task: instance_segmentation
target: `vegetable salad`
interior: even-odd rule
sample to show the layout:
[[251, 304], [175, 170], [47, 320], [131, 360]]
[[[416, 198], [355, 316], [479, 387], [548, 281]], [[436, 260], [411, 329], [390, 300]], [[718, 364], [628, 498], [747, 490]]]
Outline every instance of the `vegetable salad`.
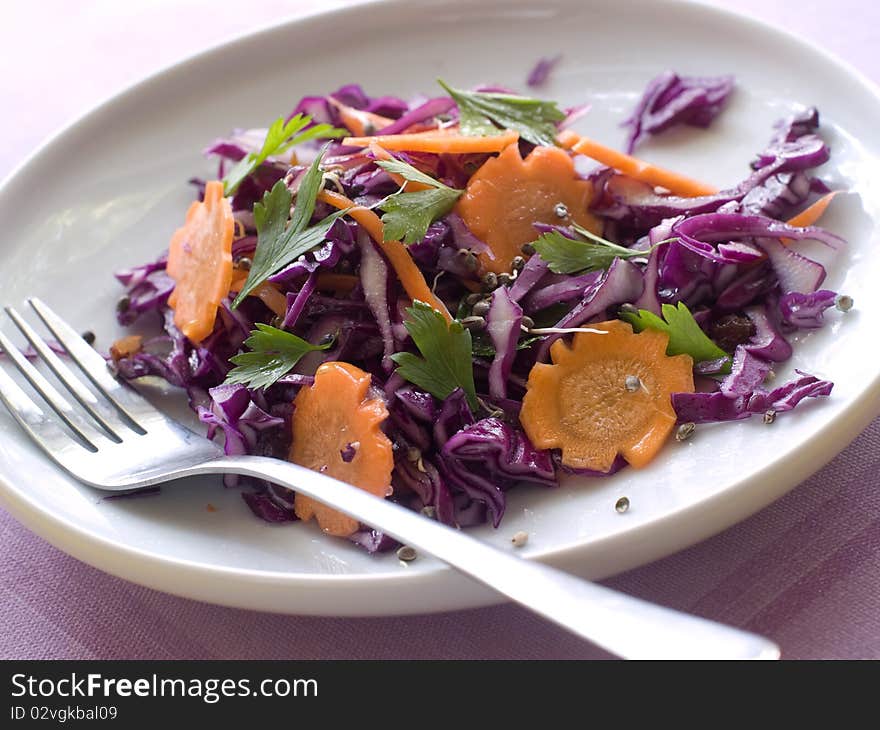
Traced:
[[[126, 291], [117, 308], [120, 323], [138, 328], [110, 350], [118, 375], [132, 381], [151, 376], [182, 388], [212, 438], [222, 433], [227, 454], [262, 454], [303, 464], [457, 527], [502, 522], [506, 492], [524, 481], [555, 488], [564, 473], [609, 475], [624, 467], [640, 468], [695, 432], [695, 424], [760, 417], [769, 422], [810, 398], [830, 395], [832, 383], [802, 372], [786, 383], [773, 379], [773, 368], [791, 357], [790, 333], [822, 327], [828, 308], [848, 309], [852, 301], [822, 287], [826, 269], [798, 251], [799, 242], [811, 238], [837, 251], [845, 242], [815, 225], [834, 195], [814, 172], [830, 155], [813, 108], [779, 121], [736, 187], [721, 189], [635, 157], [640, 142], [678, 124], [706, 127], [722, 110], [735, 85], [732, 77], [687, 77], [668, 71], [652, 80], [626, 121], [622, 150], [573, 132], [570, 125], [588, 112], [498, 87], [462, 89], [441, 80], [433, 97], [368, 96], [357, 84], [303, 100], [264, 130], [239, 130], [205, 149], [220, 165], [214, 180], [193, 179], [198, 194], [159, 260], [116, 274]], [[320, 529], [374, 551], [392, 548], [394, 541], [327, 507], [273, 484], [250, 482], [241, 494], [255, 515], [270, 522], [315, 521]], [[529, 89], [540, 88], [558, 60], [543, 59], [529, 77]]]

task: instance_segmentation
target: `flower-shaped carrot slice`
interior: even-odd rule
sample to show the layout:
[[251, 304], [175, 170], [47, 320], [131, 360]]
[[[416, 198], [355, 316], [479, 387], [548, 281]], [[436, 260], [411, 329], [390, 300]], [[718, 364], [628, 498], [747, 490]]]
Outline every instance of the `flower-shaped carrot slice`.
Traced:
[[642, 467], [657, 455], [677, 420], [669, 397], [675, 392], [694, 392], [692, 358], [688, 355], [666, 356], [668, 335], [649, 329], [635, 335], [630, 325], [617, 319], [589, 326], [607, 333], [577, 333], [570, 346], [560, 339], [551, 346], [552, 364], [537, 364], [530, 373], [520, 419], [529, 438], [539, 448], [562, 450], [562, 464], [576, 468], [607, 472], [619, 453], [634, 467]]
[[[327, 362], [318, 367], [313, 385], [300, 391], [294, 402], [295, 409], [292, 419], [292, 443], [289, 457], [290, 461], [329, 475], [383, 498], [391, 494], [391, 474], [393, 467], [392, 443], [381, 429], [381, 424], [389, 415], [382, 400], [367, 398], [372, 376], [351, 364], [340, 362]], [[314, 516], [323, 531], [334, 536], [349, 536], [358, 529], [358, 521], [298, 493], [295, 498], [295, 514], [305, 522]]]
[[563, 149], [537, 146], [523, 161], [517, 145], [509, 145], [499, 156], [487, 160], [471, 178], [464, 193], [456, 205], [456, 210], [473, 233], [489, 245], [492, 255], [482, 252], [479, 256], [483, 269], [497, 273], [510, 272], [513, 257], [522, 255], [522, 246], [533, 241], [540, 235], [532, 225], [537, 222], [568, 225], [573, 221], [590, 230], [599, 233], [598, 220], [588, 212], [592, 191], [591, 184], [577, 177], [572, 158]]
[[174, 311], [174, 323], [192, 342], [199, 342], [209, 335], [213, 329], [218, 307], [230, 288], [233, 273], [232, 250], [234, 223], [230, 202], [223, 196], [223, 182], [211, 181], [206, 184], [204, 202], [194, 202], [188, 210], [184, 225], [175, 232], [170, 243], [167, 272], [177, 283], [169, 299], [169, 305]]

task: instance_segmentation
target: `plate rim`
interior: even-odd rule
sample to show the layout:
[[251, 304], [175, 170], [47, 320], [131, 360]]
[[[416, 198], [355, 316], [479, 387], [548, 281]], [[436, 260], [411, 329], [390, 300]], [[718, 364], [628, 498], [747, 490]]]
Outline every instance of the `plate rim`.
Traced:
[[[285, 613], [350, 616], [426, 613], [503, 603], [505, 599], [483, 587], [464, 589], [464, 579], [441, 562], [416, 573], [305, 573], [229, 567], [161, 555], [101, 535], [58, 516], [28, 498], [26, 487], [19, 489], [0, 475], [0, 503], [24, 526], [68, 554], [112, 575], [175, 595], [229, 606]], [[626, 546], [625, 556], [611, 561], [603, 571], [589, 571], [578, 565], [578, 552], [584, 550], [584, 541], [575, 541], [530, 553], [527, 558], [551, 563], [595, 580], [654, 561], [690, 546], [737, 523], [786, 494], [845, 449], [880, 412], [880, 370], [856, 400], [788, 454], [719, 493], [682, 506], [642, 524], [590, 541], [590, 549], [612, 552]], [[16, 178], [71, 135], [116, 105], [189, 65], [203, 62], [236, 46], [257, 43], [260, 37], [333, 17], [368, 12], [377, 8], [413, 7], [407, 0], [366, 0], [355, 5], [312, 9], [219, 41], [199, 51], [170, 62], [110, 94], [47, 137], [0, 182], [0, 198], [15, 184]], [[368, 611], [337, 606], [335, 611], [282, 605], [292, 589], [317, 589], [340, 597], [365, 583], [380, 590], [395, 587], [408, 591], [423, 587], [433, 596], [441, 585], [456, 585], [455, 598], [423, 605]], [[880, 103], [880, 87], [850, 63], [789, 31], [735, 10], [695, 0], [628, 0], [627, 5], [662, 3], [679, 11], [689, 9], [781, 36], [803, 52], [818, 56], [854, 81]], [[207, 584], [234, 577], [239, 584], [275, 588], [276, 600], [235, 600], [235, 596], [215, 595]], [[529, 5], [523, 1], [482, 0], [489, 10]], [[632, 550], [633, 534], [647, 535], [652, 547]], [[746, 487], [760, 477], [773, 486], [761, 492]], [[445, 0], [442, 6], [472, 6], [467, 0]], [[576, 0], [556, 0], [562, 5]]]

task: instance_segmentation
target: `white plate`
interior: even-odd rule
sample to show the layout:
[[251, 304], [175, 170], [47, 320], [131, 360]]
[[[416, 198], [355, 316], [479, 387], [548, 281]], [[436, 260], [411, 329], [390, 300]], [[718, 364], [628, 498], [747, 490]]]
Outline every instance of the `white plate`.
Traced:
[[[519, 88], [538, 54], [566, 53], [543, 94], [567, 104], [592, 102], [594, 108], [579, 128], [602, 140], [619, 145], [623, 135], [617, 126], [649, 78], [667, 67], [694, 74], [736, 73], [739, 86], [729, 106], [710, 131], [677, 130], [644, 147], [641, 154], [722, 186], [743, 178], [752, 155], [767, 142], [773, 121], [803, 104], [817, 104], [834, 155], [824, 177], [853, 191], [823, 222], [852, 243], [831, 270], [827, 285], [855, 296], [856, 310], [844, 317], [832, 309], [827, 328], [800, 341], [783, 378], [796, 367], [836, 381], [832, 398], [810, 403], [768, 428], [760, 420], [702, 428], [690, 443], [670, 445], [651, 467], [601, 480], [571, 480], [558, 490], [523, 487], [513, 492], [502, 528], [476, 530], [473, 534], [507, 548], [511, 534], [524, 529], [532, 536], [523, 553], [598, 578], [663, 556], [727, 527], [779, 497], [840, 451], [877, 414], [880, 374], [872, 312], [880, 311], [880, 257], [872, 256], [880, 203], [879, 92], [852, 70], [790, 36], [731, 14], [696, 5], [640, 0], [525, 2], [460, 0], [425, 5], [398, 0], [311, 17], [240, 39], [166, 70], [99, 107], [43, 147], [0, 190], [2, 303], [18, 304], [35, 293], [56, 306], [77, 326], [95, 330], [103, 347], [120, 334], [112, 313], [119, 292], [111, 272], [150, 259], [162, 250], [193, 195], [186, 178], [214, 169], [199, 153], [206, 142], [236, 126], [259, 126], [290, 109], [301, 95], [327, 92], [353, 80], [374, 94], [434, 93], [437, 75], [461, 86], [493, 81]], [[376, 615], [444, 610], [492, 603], [496, 596], [427, 557], [405, 566], [392, 556], [371, 557], [344, 542], [325, 538], [311, 525], [271, 526], [253, 518], [236, 491], [206, 479], [165, 487], [161, 495], [113, 502], [67, 478], [37, 452], [3, 411], [0, 415], [0, 494], [6, 507], [29, 528], [72, 555], [113, 574], [172, 593], [233, 606], [293, 613]], [[619, 516], [612, 506], [622, 494], [631, 500], [630, 512]]]

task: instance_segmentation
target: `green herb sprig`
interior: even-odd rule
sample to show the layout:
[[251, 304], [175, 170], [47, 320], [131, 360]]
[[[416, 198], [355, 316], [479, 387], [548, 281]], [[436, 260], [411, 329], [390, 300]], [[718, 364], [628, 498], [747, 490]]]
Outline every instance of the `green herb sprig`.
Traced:
[[407, 310], [407, 319], [403, 322], [421, 355], [405, 352], [392, 354], [392, 359], [399, 367], [395, 370], [400, 376], [438, 398], [443, 400], [459, 387], [464, 391], [468, 404], [475, 413], [480, 405], [477, 399], [473, 374], [471, 333], [457, 320], [448, 323], [442, 315], [427, 304], [416, 300]]
[[564, 119], [566, 115], [556, 103], [512, 94], [468, 91], [453, 88], [438, 78], [438, 83], [456, 102], [459, 112], [459, 127], [462, 134], [470, 136], [498, 135], [505, 129], [515, 130], [524, 139], [537, 145], [555, 146], [558, 130], [556, 124]]
[[607, 270], [615, 259], [643, 258], [649, 256], [653, 250], [659, 246], [677, 240], [672, 238], [659, 242], [647, 250], [628, 249], [594, 234], [575, 223], [573, 227], [577, 233], [587, 240], [572, 239], [557, 231], [549, 231], [532, 243], [537, 253], [547, 262], [551, 272], [563, 274], [586, 273], [599, 270]]
[[669, 337], [667, 355], [689, 354], [696, 363], [711, 361], [721, 361], [717, 373], [730, 373], [730, 357], [704, 333], [685, 304], [680, 301], [677, 305], [663, 304], [661, 308], [662, 318], [647, 310], [641, 310], [637, 312], [621, 312], [620, 318], [630, 323], [637, 332], [648, 328], [667, 333]]
[[254, 208], [254, 216], [258, 237], [254, 258], [246, 281], [233, 303], [233, 308], [237, 308], [247, 295], [267, 279], [300, 256], [323, 242], [334, 222], [348, 210], [336, 211], [311, 227], [307, 226], [314, 212], [317, 196], [322, 186], [323, 174], [320, 168], [323, 150], [302, 177], [297, 195], [296, 204], [291, 217], [290, 211], [292, 196], [283, 180], [279, 180]]
[[229, 384], [244, 384], [253, 389], [265, 388], [271, 386], [290, 371], [304, 355], [310, 352], [328, 349], [332, 343], [314, 345], [291, 333], [262, 323], [256, 323], [257, 330], [253, 331], [243, 344], [251, 350], [234, 356], [229, 359], [236, 367], [229, 372], [225, 382]]
[[424, 238], [430, 225], [450, 212], [463, 191], [452, 188], [425, 174], [403, 161], [393, 160], [377, 161], [378, 165], [390, 173], [397, 174], [408, 180], [430, 186], [430, 189], [413, 192], [405, 192], [401, 191], [389, 196], [380, 202], [378, 207], [383, 210], [384, 237], [386, 241], [402, 241], [408, 244], [416, 243]]
[[337, 138], [348, 134], [347, 130], [333, 127], [323, 123], [310, 126], [312, 119], [309, 115], [297, 114], [286, 122], [281, 116], [273, 122], [269, 128], [260, 150], [248, 154], [235, 165], [224, 178], [224, 194], [228, 196], [233, 194], [238, 188], [243, 180], [255, 172], [269, 157], [282, 155], [294, 146], [311, 140]]

